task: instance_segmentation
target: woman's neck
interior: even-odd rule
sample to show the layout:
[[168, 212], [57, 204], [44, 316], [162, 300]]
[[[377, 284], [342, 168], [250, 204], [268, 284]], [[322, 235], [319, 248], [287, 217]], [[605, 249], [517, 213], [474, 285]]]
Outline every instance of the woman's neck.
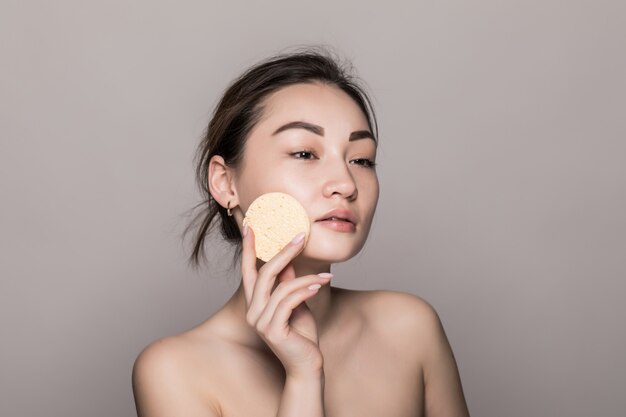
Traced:
[[[236, 327], [230, 330], [237, 333], [233, 335], [238, 341], [252, 347], [258, 348], [262, 350], [267, 349], [267, 345], [260, 337], [252, 327], [248, 325], [246, 318], [247, 308], [243, 283], [242, 281], [236, 291], [224, 307], [224, 311], [228, 313], [237, 323]], [[320, 340], [326, 331], [331, 327], [333, 312], [331, 281], [331, 283], [322, 286], [314, 296], [305, 301], [315, 319]], [[307, 266], [300, 264], [294, 262], [295, 279], [308, 275], [313, 275], [322, 272], [330, 272], [330, 265], [316, 266]], [[280, 282], [277, 278], [273, 286], [272, 293]], [[263, 264], [260, 260], [257, 266], [257, 271]]]

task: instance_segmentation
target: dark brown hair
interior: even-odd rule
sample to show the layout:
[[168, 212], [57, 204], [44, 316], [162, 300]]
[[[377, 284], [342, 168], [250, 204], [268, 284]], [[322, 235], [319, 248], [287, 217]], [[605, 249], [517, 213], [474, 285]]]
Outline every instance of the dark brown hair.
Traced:
[[208, 172], [209, 162], [214, 155], [221, 155], [228, 166], [236, 170], [242, 163], [244, 146], [250, 132], [261, 116], [263, 100], [270, 94], [282, 88], [293, 84], [318, 82], [336, 86], [349, 95], [363, 111], [374, 137], [378, 138], [378, 127], [370, 98], [353, 75], [351, 65], [341, 61], [326, 48], [318, 47], [311, 47], [294, 52], [277, 55], [260, 62], [246, 71], [228, 87], [214, 110], [206, 131], [198, 147], [194, 160], [196, 171], [196, 180], [203, 198], [202, 202], [195, 206], [192, 210], [200, 209], [184, 231], [183, 236], [194, 229], [193, 249], [188, 261], [195, 268], [199, 267], [201, 257], [206, 262], [204, 248], [206, 236], [215, 228], [217, 214], [219, 214], [221, 235], [227, 241], [237, 246], [233, 266], [241, 253], [241, 235], [234, 217], [227, 216], [227, 210], [219, 205], [209, 192], [208, 181]]

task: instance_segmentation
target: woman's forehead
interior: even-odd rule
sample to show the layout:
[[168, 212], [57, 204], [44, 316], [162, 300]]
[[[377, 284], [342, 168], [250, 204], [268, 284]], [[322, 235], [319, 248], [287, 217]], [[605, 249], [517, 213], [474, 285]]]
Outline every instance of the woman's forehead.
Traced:
[[297, 84], [284, 87], [268, 96], [262, 104], [262, 116], [259, 122], [270, 125], [276, 125], [296, 121], [302, 121], [325, 125], [343, 124], [355, 129], [367, 129], [368, 125], [366, 117], [356, 102], [347, 94], [337, 86], [318, 83], [308, 83], [306, 84]]

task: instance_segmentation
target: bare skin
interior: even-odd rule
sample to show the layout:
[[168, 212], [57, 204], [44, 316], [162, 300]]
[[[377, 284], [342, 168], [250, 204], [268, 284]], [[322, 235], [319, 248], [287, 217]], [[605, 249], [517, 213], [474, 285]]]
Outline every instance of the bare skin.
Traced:
[[[335, 327], [319, 340], [323, 354], [325, 378], [324, 401], [326, 416], [469, 416], [465, 402], [455, 361], [435, 312], [428, 303], [410, 294], [385, 291], [354, 291], [333, 287], [329, 290], [336, 306], [334, 317]], [[281, 363], [247, 329], [235, 294], [224, 307], [203, 323], [185, 333], [153, 342], [139, 359], [148, 362], [153, 369], [164, 368], [161, 372], [173, 384], [184, 381], [185, 396], [178, 401], [170, 402], [167, 397], [155, 393], [168, 404], [176, 404], [169, 414], [166, 405], [155, 399], [146, 398], [138, 407], [146, 406], [146, 415], [237, 416], [275, 416], [284, 389], [285, 373]], [[163, 413], [150, 414], [151, 407], [159, 407]], [[166, 386], [161, 391], [170, 391]]]
[[[375, 170], [364, 161], [375, 159], [376, 142], [361, 133], [368, 130], [366, 119], [352, 99], [336, 87], [314, 83], [286, 87], [272, 94], [265, 102], [263, 116], [247, 138], [243, 169], [234, 172], [217, 156], [210, 162], [209, 187], [216, 201], [224, 207], [234, 203], [233, 215], [243, 234], [242, 283], [230, 300], [206, 321], [186, 332], [151, 343], [138, 357], [133, 372], [133, 387], [139, 416], [229, 416], [418, 416], [437, 417], [468, 416], [457, 366], [437, 313], [428, 303], [415, 295], [389, 291], [356, 291], [334, 287], [316, 274], [330, 272], [331, 264], [348, 260], [359, 252], [367, 239], [378, 198], [378, 181]], [[269, 191], [284, 191], [299, 199], [313, 221], [307, 246], [292, 244], [266, 263], [257, 260], [253, 250], [254, 232], [242, 229], [243, 215], [256, 196]], [[334, 208], [348, 209], [355, 218], [353, 231], [338, 231], [318, 220]], [[300, 120], [322, 128], [311, 130], [300, 126], [275, 133], [282, 125]], [[309, 283], [321, 283], [319, 290], [308, 291]]]

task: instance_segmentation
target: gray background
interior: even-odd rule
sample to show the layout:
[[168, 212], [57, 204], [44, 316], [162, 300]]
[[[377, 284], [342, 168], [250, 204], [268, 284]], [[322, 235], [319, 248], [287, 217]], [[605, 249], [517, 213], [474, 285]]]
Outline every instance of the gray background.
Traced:
[[623, 416], [626, 408], [626, 336], [623, 325], [626, 266], [626, 127], [624, 119], [626, 100], [626, 3], [619, 1], [422, 1], [369, 6], [361, 2], [250, 2], [79, 1], [31, 2], [3, 0], [0, 9], [0, 136], [0, 274], [0, 379], [0, 416], [133, 416], [134, 412], [130, 378], [134, 358], [151, 340], [182, 331], [204, 320], [228, 298], [238, 284], [226, 261], [197, 273], [187, 268], [179, 236], [186, 222], [184, 212], [197, 202], [191, 157], [215, 103], [228, 82], [249, 65], [290, 45], [328, 43], [352, 61], [374, 96], [381, 128], [379, 158], [381, 197], [369, 241], [359, 256], [334, 268], [336, 285], [356, 289], [382, 288], [409, 292], [427, 299], [439, 312], [457, 359], [468, 404], [473, 416]]

